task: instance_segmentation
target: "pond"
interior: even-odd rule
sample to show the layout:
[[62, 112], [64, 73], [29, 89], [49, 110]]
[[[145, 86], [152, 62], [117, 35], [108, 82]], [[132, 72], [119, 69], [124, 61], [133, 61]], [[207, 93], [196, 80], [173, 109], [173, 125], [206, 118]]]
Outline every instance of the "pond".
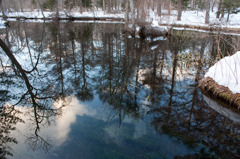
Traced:
[[240, 114], [230, 110], [230, 116], [223, 107], [202, 94], [198, 88], [198, 82], [207, 70], [211, 66], [223, 55], [233, 54], [235, 50], [233, 46], [240, 37], [232, 35], [225, 35], [176, 30], [174, 32], [174, 36], [169, 37], [154, 35], [142, 39], [125, 34], [123, 24], [98, 23], [73, 23], [68, 22], [60, 23], [10, 22], [8, 28], [0, 30], [1, 37], [5, 44], [11, 52], [0, 50], [0, 96], [0, 158], [24, 159], [28, 158], [41, 159], [81, 159], [108, 159], [127, 158], [144, 159], [175, 158], [240, 158]]

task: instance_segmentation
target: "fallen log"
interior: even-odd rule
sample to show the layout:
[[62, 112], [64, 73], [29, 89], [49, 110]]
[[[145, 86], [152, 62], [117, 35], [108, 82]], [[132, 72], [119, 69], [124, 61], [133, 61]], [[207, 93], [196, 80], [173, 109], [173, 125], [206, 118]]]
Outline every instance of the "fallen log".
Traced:
[[212, 97], [216, 98], [222, 101], [231, 106], [235, 109], [239, 111], [240, 111], [240, 94], [238, 93], [232, 93], [232, 91], [228, 88], [220, 85], [216, 83], [213, 79], [209, 77], [206, 77], [201, 80], [200, 81], [198, 86], [203, 93], [211, 96]]

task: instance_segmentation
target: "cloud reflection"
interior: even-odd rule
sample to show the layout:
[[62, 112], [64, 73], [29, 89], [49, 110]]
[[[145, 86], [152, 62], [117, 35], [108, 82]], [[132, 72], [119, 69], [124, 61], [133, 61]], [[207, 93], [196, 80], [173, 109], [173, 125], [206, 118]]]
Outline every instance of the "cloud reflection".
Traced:
[[[65, 97], [67, 98], [57, 100], [53, 105], [54, 107], [59, 108], [62, 106], [65, 106], [61, 109], [63, 109], [63, 112], [61, 116], [56, 117], [55, 121], [56, 123], [54, 127], [49, 127], [53, 133], [54, 135], [52, 136], [56, 143], [54, 144], [58, 145], [62, 144], [65, 140], [66, 141], [68, 134], [70, 131], [71, 124], [75, 123], [77, 115], [78, 116], [88, 115], [93, 116], [96, 112], [93, 110], [89, 110], [86, 105], [80, 103], [78, 99], [76, 97], [72, 96], [68, 97]], [[50, 133], [48, 132], [47, 132], [48, 134]]]
[[[70, 96], [63, 99], [59, 99], [53, 103], [54, 108], [58, 108], [62, 107], [62, 114], [58, 116], [52, 117], [50, 117], [50, 119], [55, 124], [50, 126], [46, 126], [46, 124], [41, 124], [40, 126], [40, 130], [39, 134], [42, 138], [46, 139], [48, 138], [53, 146], [59, 146], [65, 142], [68, 138], [68, 135], [71, 130], [71, 126], [76, 120], [77, 116], [89, 115], [92, 116], [97, 113], [95, 112], [97, 111], [91, 110], [85, 105], [79, 102], [77, 98], [73, 96]], [[34, 153], [35, 155], [40, 152], [38, 152], [28, 151], [29, 147], [25, 144], [28, 137], [34, 135], [34, 131], [35, 127], [32, 112], [32, 108], [26, 107], [20, 107], [20, 105], [17, 109], [24, 113], [20, 116], [25, 122], [26, 123], [21, 123], [16, 125], [16, 127], [17, 131], [13, 131], [11, 132], [14, 136], [18, 136], [17, 138], [18, 144], [14, 145], [12, 145], [12, 149], [15, 154], [14, 154], [13, 158], [21, 156], [27, 156], [31, 157]], [[22, 154], [17, 154], [20, 153]]]

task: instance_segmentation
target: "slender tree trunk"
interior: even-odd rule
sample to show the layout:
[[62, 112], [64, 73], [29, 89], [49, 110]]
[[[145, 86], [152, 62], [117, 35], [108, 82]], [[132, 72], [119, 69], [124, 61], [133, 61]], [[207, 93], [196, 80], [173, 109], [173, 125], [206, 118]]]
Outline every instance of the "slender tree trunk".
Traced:
[[82, 0], [79, 0], [78, 3], [79, 7], [79, 11], [82, 15], [83, 10], [82, 5]]
[[224, 10], [224, 5], [221, 10], [221, 19], [224, 18], [224, 13], [225, 15]]
[[95, 10], [96, 4], [96, 0], [92, 0], [92, 6], [93, 12]]
[[5, 14], [2, 2], [2, 0], [0, 0], [0, 7], [2, 14], [3, 18], [6, 18], [7, 16]]
[[131, 21], [134, 33], [135, 33], [135, 9], [133, 0], [130, 0], [131, 16]]
[[43, 12], [43, 9], [39, 1], [39, 0], [36, 1], [38, 2], [43, 18], [45, 18], [45, 16]]
[[117, 11], [119, 14], [120, 11], [119, 6], [120, 2], [117, 0], [116, 4], [117, 6]]
[[128, 24], [129, 18], [129, 4], [128, 0], [126, 0], [126, 4], [125, 8], [126, 6], [125, 11], [125, 20]]
[[125, 31], [127, 29], [129, 21], [129, 4], [128, 0], [126, 0], [126, 4], [125, 13]]
[[178, 11], [177, 20], [180, 21], [181, 21], [182, 11], [182, 0], [178, 0]]
[[158, 9], [158, 16], [161, 17], [162, 13], [162, 0], [159, 0], [158, 4], [159, 2], [158, 7], [157, 11]]
[[61, 34], [60, 25], [58, 21], [56, 24], [57, 25], [58, 35], [58, 41], [57, 46], [58, 44], [58, 49], [57, 56], [59, 56], [59, 70], [60, 74], [61, 84], [62, 88], [61, 86], [61, 92], [63, 96], [64, 94], [64, 80], [63, 71], [63, 67], [62, 56], [63, 56], [62, 54], [63, 50], [62, 52], [62, 47], [61, 43], [62, 44]]
[[103, 5], [103, 11], [106, 12], [105, 1], [105, 0], [102, 1]]
[[85, 90], [87, 88], [86, 85], [86, 77], [85, 62], [85, 42], [83, 38], [81, 41], [81, 46], [82, 60], [82, 75], [83, 81], [82, 90]]
[[212, 6], [211, 10], [212, 10], [213, 13], [215, 5], [216, 4], [216, 0], [214, 0]]
[[171, 7], [172, 3], [171, 5], [171, 0], [169, 0], [168, 13], [168, 15], [171, 15]]
[[23, 9], [22, 0], [20, 0], [20, 9], [22, 13], [23, 11]]
[[56, 19], [60, 18], [59, 17], [59, 5], [58, 0], [55, 0], [56, 10]]
[[205, 20], [205, 24], [209, 24], [210, 10], [210, 1], [209, 0], [205, 0], [206, 9]]
[[111, 0], [107, 0], [107, 6], [108, 4], [107, 8], [107, 12], [110, 13], [111, 11]]
[[223, 3], [221, 9], [221, 19], [224, 18], [225, 10], [225, 1], [227, 0], [222, 0]]
[[220, 0], [218, 5], [218, 9], [216, 17], [217, 18], [221, 17], [220, 16], [222, 5], [222, 0]]
[[177, 67], [177, 65], [178, 57], [177, 59], [178, 52], [177, 48], [174, 53], [174, 57], [172, 71], [172, 78], [171, 83], [170, 96], [170, 100], [168, 106], [171, 107], [172, 106], [173, 94], [175, 83], [175, 79]]
[[228, 10], [227, 21], [228, 22], [229, 22], [230, 14], [230, 10]]

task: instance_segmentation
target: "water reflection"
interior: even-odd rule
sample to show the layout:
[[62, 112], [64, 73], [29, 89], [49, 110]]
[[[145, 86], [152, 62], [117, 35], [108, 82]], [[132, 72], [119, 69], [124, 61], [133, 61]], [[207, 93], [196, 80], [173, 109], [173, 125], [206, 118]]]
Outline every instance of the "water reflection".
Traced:
[[[122, 33], [122, 24], [111, 24], [35, 23], [10, 22], [11, 27], [0, 31], [3, 42], [1, 46], [5, 50], [0, 52], [1, 66], [0, 110], [2, 123], [1, 132], [1, 157], [5, 158], [12, 154], [14, 158], [59, 158], [160, 158], [174, 158], [194, 157], [213, 158], [219, 156], [226, 158], [238, 158], [240, 153], [239, 142], [239, 124], [211, 109], [205, 101], [197, 86], [204, 70], [212, 65], [223, 54], [218, 54], [219, 49], [230, 54], [234, 52], [232, 46], [239, 37], [210, 35], [201, 33], [176, 31], [173, 37], [163, 37], [156, 35], [148, 37], [144, 40], [130, 38]], [[227, 39], [232, 44], [224, 43], [223, 39]], [[27, 146], [36, 151], [29, 152]], [[41, 150], [49, 152], [45, 153]]]
[[212, 100], [208, 97], [204, 95], [204, 97], [203, 95], [204, 99], [210, 107], [219, 113], [225, 116], [233, 121], [237, 123], [240, 123], [240, 114], [236, 112], [230, 108], [226, 106], [223, 106], [219, 104], [215, 101]]

